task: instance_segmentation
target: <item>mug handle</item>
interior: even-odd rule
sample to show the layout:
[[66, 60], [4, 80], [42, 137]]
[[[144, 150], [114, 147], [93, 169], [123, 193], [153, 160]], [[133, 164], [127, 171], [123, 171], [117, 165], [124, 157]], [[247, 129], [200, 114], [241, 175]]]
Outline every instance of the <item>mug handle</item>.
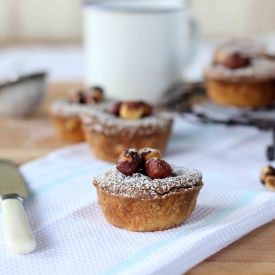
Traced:
[[198, 50], [199, 44], [201, 37], [201, 32], [200, 27], [198, 22], [192, 15], [188, 14], [187, 16], [189, 27], [190, 25], [190, 38], [188, 47], [187, 52], [186, 64], [190, 64], [193, 60]]

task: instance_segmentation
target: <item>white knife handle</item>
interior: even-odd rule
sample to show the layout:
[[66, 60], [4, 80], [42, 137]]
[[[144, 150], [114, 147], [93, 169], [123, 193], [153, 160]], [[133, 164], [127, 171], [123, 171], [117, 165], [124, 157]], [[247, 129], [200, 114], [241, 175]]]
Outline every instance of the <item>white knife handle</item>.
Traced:
[[32, 252], [35, 248], [36, 244], [32, 233], [26, 217], [24, 211], [22, 203], [19, 199], [13, 198], [8, 198], [1, 201], [1, 207], [3, 216], [4, 232], [6, 244], [9, 250], [14, 253], [19, 254], [24, 254]]

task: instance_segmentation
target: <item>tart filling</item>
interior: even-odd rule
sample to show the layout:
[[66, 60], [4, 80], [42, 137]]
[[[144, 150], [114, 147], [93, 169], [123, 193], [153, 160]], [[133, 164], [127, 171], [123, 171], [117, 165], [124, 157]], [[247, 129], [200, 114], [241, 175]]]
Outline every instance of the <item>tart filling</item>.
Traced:
[[169, 177], [161, 179], [152, 179], [141, 172], [137, 172], [130, 176], [126, 176], [119, 172], [115, 167], [94, 178], [93, 183], [98, 189], [105, 193], [109, 194], [138, 199], [145, 200], [159, 198], [163, 198], [170, 194], [177, 193], [186, 192], [200, 188], [202, 185], [202, 173], [197, 170], [171, 165], [172, 171], [172, 175]]
[[275, 73], [275, 63], [267, 59], [261, 58], [255, 58], [251, 60], [249, 66], [241, 67], [233, 70], [221, 64], [214, 64], [205, 69], [205, 74], [206, 78], [212, 79], [223, 80], [229, 82], [237, 82], [242, 81], [248, 83], [258, 82], [270, 80], [274, 79]]
[[92, 109], [84, 109], [81, 115], [82, 122], [86, 129], [107, 135], [114, 135], [118, 132], [120, 135], [131, 136], [139, 135], [146, 136], [163, 132], [170, 128], [172, 121], [172, 116], [170, 113], [163, 111], [158, 112], [154, 109], [151, 115], [143, 117], [139, 119], [131, 120], [121, 118], [108, 113], [108, 109], [112, 103], [104, 103], [95, 107]]
[[89, 109], [89, 106], [87, 105], [76, 103], [71, 102], [68, 100], [64, 99], [60, 99], [53, 102], [50, 107], [50, 112], [55, 115], [57, 115], [61, 117], [72, 117], [79, 116], [79, 115], [83, 110], [88, 109]]

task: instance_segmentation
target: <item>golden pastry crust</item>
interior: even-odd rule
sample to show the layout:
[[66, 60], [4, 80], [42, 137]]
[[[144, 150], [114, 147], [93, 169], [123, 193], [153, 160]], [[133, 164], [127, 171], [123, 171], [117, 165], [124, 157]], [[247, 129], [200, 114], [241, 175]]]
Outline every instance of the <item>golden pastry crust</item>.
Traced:
[[151, 179], [147, 176], [139, 173], [136, 173], [131, 176], [126, 176], [122, 174], [114, 168], [107, 171], [103, 174], [95, 177], [93, 183], [97, 189], [98, 198], [103, 214], [107, 221], [117, 227], [133, 231], [140, 231], [142, 232], [163, 230], [177, 226], [183, 223], [189, 218], [195, 207], [197, 198], [200, 190], [203, 186], [201, 173], [197, 170], [178, 167], [172, 165], [173, 175], [163, 179]]
[[274, 103], [275, 95], [275, 84], [273, 80], [256, 83], [235, 83], [214, 79], [206, 79], [206, 88], [208, 96], [215, 102], [219, 104], [240, 107], [248, 107], [257, 108], [269, 106]]
[[91, 110], [86, 110], [81, 114], [82, 125], [85, 135], [86, 140], [88, 141], [93, 152], [97, 158], [111, 162], [115, 162], [119, 154], [127, 148], [133, 148], [140, 149], [146, 147], [154, 148], [159, 150], [163, 153], [165, 150], [166, 146], [171, 134], [173, 120], [171, 115], [165, 112], [156, 112], [149, 116], [135, 120], [129, 120], [120, 118], [112, 115], [106, 112], [108, 104], [102, 104], [101, 106], [97, 106]]
[[84, 141], [84, 134], [82, 128], [80, 119], [77, 117], [62, 117], [55, 115], [51, 114], [52, 121], [57, 133], [58, 137], [64, 140], [70, 141], [73, 142], [80, 142]]
[[171, 134], [171, 127], [168, 128], [167, 131], [160, 134], [153, 134], [146, 136], [138, 136], [138, 135], [134, 137], [130, 136], [126, 136], [114, 135], [108, 136], [104, 134], [88, 129], [84, 127], [85, 139], [87, 140], [93, 152], [97, 158], [110, 162], [115, 162], [119, 154], [124, 150], [128, 148], [135, 148], [140, 149], [146, 147], [156, 148], [162, 152], [165, 152], [166, 146]]
[[185, 222], [189, 218], [195, 207], [197, 197], [202, 186], [198, 186], [196, 189], [173, 194], [164, 198], [157, 198], [150, 200], [141, 200], [125, 197], [107, 194], [100, 190], [97, 190], [98, 198], [103, 214], [107, 221], [115, 226], [126, 230], [144, 232], [164, 230], [175, 227]]

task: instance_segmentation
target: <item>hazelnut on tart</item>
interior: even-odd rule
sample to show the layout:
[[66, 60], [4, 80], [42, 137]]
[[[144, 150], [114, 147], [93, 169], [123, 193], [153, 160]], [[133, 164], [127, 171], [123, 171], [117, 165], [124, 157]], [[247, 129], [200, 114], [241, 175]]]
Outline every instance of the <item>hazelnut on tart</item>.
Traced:
[[107, 102], [99, 105], [92, 109], [86, 110], [81, 114], [82, 125], [86, 139], [89, 143], [92, 150], [97, 158], [111, 162], [115, 162], [120, 152], [128, 148], [135, 148], [140, 149], [146, 147], [150, 147], [158, 149], [162, 154], [165, 150], [170, 135], [173, 121], [172, 116], [170, 113], [163, 111], [159, 111], [144, 102], [132, 102]]
[[204, 73], [206, 81], [206, 90], [209, 97], [215, 102], [219, 104], [240, 107], [248, 107], [257, 108], [270, 106], [274, 103], [275, 97], [275, 63], [265, 58], [258, 57], [256, 58], [251, 58], [243, 52], [220, 52], [220, 54], [215, 57], [213, 64], [206, 68]]
[[218, 45], [215, 50], [213, 56], [213, 62], [216, 63], [221, 63], [228, 56], [232, 54], [239, 53], [244, 56], [248, 58], [262, 57], [264, 56], [266, 51], [265, 47], [266, 46], [258, 41], [257, 41], [249, 39], [231, 39], [229, 40], [224, 42]]
[[98, 87], [93, 87], [87, 90], [79, 89], [73, 89], [68, 92], [67, 98], [60, 99], [53, 102], [50, 107], [50, 114], [51, 118], [56, 130], [57, 135], [62, 139], [73, 142], [79, 142], [84, 141], [84, 135], [81, 124], [80, 115], [81, 111], [85, 109], [95, 105], [103, 101], [103, 90]]
[[117, 227], [133, 231], [138, 231], [142, 232], [163, 230], [175, 227], [182, 224], [189, 218], [195, 207], [197, 198], [203, 185], [201, 172], [194, 169], [189, 169], [168, 164], [165, 160], [155, 157], [151, 158], [146, 161], [146, 170], [140, 168], [141, 157], [135, 149], [127, 149], [118, 157], [116, 166], [102, 174], [95, 177], [93, 181], [94, 186], [97, 188], [98, 200], [104, 216], [108, 222]]

